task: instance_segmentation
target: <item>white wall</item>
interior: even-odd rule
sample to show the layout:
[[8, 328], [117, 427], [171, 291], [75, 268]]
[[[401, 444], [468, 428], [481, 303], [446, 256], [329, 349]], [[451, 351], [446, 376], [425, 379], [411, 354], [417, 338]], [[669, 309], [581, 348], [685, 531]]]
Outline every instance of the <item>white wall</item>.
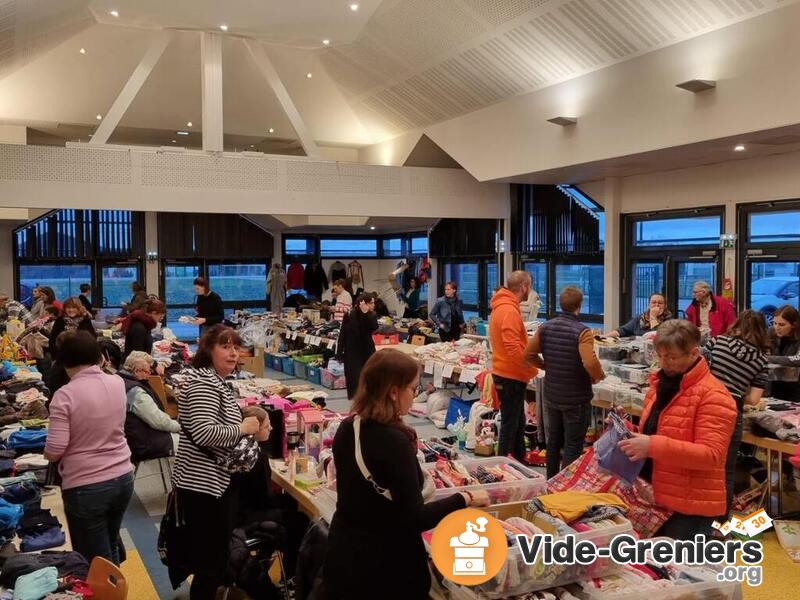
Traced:
[[21, 224], [19, 222], [0, 221], [0, 292], [4, 292], [16, 298], [17, 292], [14, 288], [13, 263], [13, 229]]

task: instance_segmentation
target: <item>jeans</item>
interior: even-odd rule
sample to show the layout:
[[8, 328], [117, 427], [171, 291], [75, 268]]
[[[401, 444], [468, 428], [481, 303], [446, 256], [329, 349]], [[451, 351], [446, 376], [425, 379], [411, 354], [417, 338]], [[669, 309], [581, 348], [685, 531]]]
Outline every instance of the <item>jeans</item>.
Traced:
[[707, 536], [711, 536], [713, 532], [711, 525], [713, 518], [695, 515], [689, 515], [678, 513], [674, 513], [662, 526], [657, 533], [655, 537], [663, 536], [678, 540], [683, 540], [690, 541], [694, 539], [695, 535], [700, 534]]
[[133, 493], [134, 485], [133, 473], [131, 472], [111, 480], [63, 490], [62, 494], [65, 513], [72, 543], [73, 549], [85, 557], [90, 564], [94, 556], [100, 556], [118, 565], [120, 561], [120, 549], [118, 545], [119, 533], [124, 514]]
[[439, 330], [439, 335], [442, 342], [454, 341], [458, 341], [461, 336], [461, 331], [460, 326], [456, 325], [456, 326], [451, 327], [450, 331], [444, 331], [441, 327]]
[[734, 492], [734, 487], [736, 472], [736, 466], [739, 448], [741, 444], [743, 428], [743, 418], [741, 410], [737, 416], [736, 423], [729, 446], [725, 467], [726, 475], [726, 514], [721, 516], [720, 522], [724, 523], [731, 514]]
[[501, 417], [498, 452], [499, 456], [506, 456], [510, 454], [519, 461], [524, 461], [525, 449], [524, 435], [525, 425], [524, 403], [527, 383], [498, 376], [493, 376], [494, 383], [500, 402]]
[[230, 544], [238, 506], [238, 495], [233, 483], [219, 499], [209, 494], [177, 488], [177, 498], [179, 509], [182, 513], [190, 543], [195, 552], [191, 559], [193, 570], [193, 577], [190, 589], [190, 600], [215, 600], [219, 586], [225, 583], [225, 573], [229, 562]]
[[545, 400], [545, 431], [547, 456], [546, 469], [548, 479], [556, 475], [561, 469], [570, 464], [580, 457], [583, 451], [585, 438], [591, 420], [591, 405], [587, 403], [572, 405], [562, 405]]

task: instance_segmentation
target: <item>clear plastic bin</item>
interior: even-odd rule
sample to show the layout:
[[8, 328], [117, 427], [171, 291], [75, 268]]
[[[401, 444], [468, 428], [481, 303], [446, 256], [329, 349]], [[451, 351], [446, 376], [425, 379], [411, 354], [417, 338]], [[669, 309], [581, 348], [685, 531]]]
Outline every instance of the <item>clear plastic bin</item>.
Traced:
[[649, 373], [649, 369], [642, 365], [617, 365], [615, 369], [616, 374], [622, 381], [637, 384], [644, 384], [648, 382]]
[[780, 365], [768, 365], [768, 378], [770, 381], [774, 381], [797, 382], [800, 378], [800, 368], [796, 367]]
[[[459, 492], [466, 491], [486, 490], [493, 505], [527, 501], [546, 492], [547, 482], [545, 476], [508, 457], [492, 457], [478, 460], [474, 459], [458, 460], [470, 473], [474, 473], [478, 466], [493, 467], [502, 464], [509, 464], [526, 478], [516, 481], [495, 483], [437, 489], [431, 499], [436, 500], [447, 497]], [[435, 463], [428, 463], [423, 467], [432, 472], [436, 469]]]
[[646, 395], [645, 393], [637, 390], [631, 390], [630, 395], [630, 408], [634, 409], [643, 410], [645, 401]]
[[621, 346], [607, 346], [597, 345], [597, 352], [599, 360], [605, 360], [613, 362], [623, 361], [628, 355], [628, 349]]
[[[509, 547], [505, 566], [498, 575], [488, 582], [475, 587], [476, 591], [488, 598], [497, 599], [566, 585], [595, 577], [602, 577], [620, 570], [621, 566], [608, 559], [599, 559], [591, 565], [544, 565], [540, 555], [534, 565], [525, 565], [519, 545]], [[633, 530], [631, 523], [623, 517], [614, 517], [617, 525], [598, 530], [574, 533], [577, 543], [584, 540], [593, 542], [597, 547], [607, 547], [616, 536], [624, 534], [632, 534]], [[533, 522], [539, 528], [555, 537], [555, 533], [549, 522], [540, 520], [534, 517]]]

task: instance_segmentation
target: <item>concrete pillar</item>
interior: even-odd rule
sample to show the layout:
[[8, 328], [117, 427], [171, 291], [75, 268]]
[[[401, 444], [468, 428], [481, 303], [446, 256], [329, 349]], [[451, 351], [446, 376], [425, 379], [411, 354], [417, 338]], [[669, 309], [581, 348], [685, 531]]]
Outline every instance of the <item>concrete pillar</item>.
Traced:
[[[145, 252], [158, 252], [158, 233], [157, 212], [145, 212]], [[155, 294], [160, 296], [159, 284], [160, 284], [159, 276], [160, 260], [152, 262], [145, 259], [145, 286], [148, 294]]]
[[604, 330], [608, 331], [617, 327], [619, 323], [621, 292], [620, 285], [621, 263], [620, 232], [620, 209], [622, 197], [622, 183], [621, 178], [605, 178], [604, 202], [605, 218], [604, 280]]

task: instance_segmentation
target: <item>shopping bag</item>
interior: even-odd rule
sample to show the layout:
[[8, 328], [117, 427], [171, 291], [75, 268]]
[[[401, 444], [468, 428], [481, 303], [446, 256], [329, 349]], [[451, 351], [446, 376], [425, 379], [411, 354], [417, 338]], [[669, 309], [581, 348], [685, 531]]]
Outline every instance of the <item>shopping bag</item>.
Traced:
[[635, 482], [644, 464], [644, 459], [634, 461], [628, 458], [626, 454], [618, 448], [618, 442], [631, 437], [631, 433], [628, 429], [623, 419], [612, 411], [609, 415], [609, 426], [605, 433], [594, 443], [594, 450], [600, 467], [612, 474], [631, 484]]
[[673, 512], [655, 504], [651, 484], [638, 477], [633, 485], [619, 482], [619, 478], [600, 468], [594, 449], [589, 449], [583, 456], [570, 464], [548, 481], [548, 489], [549, 493], [571, 490], [575, 491], [608, 492], [618, 495], [628, 506], [626, 517], [632, 524], [635, 531], [643, 538], [653, 537]]

